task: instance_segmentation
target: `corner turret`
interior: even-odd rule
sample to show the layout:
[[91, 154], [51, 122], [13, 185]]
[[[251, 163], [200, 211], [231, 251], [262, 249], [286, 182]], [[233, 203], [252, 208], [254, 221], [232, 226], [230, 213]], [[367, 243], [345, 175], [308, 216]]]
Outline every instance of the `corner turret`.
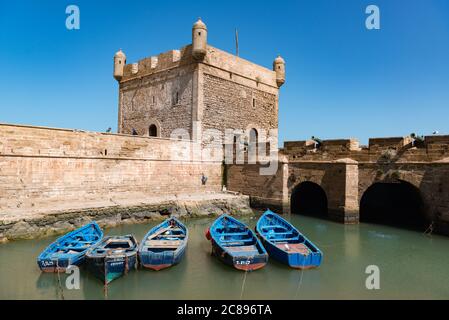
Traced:
[[276, 80], [278, 87], [281, 87], [285, 82], [285, 62], [283, 58], [279, 55], [278, 56], [274, 61], [273, 64], [273, 71], [277, 72], [276, 73]]
[[202, 21], [200, 17], [197, 22], [195, 22], [192, 28], [192, 54], [195, 59], [200, 60], [204, 59], [205, 56], [207, 51], [206, 49], [207, 45], [207, 28], [203, 21]]
[[122, 79], [124, 70], [124, 67], [126, 63], [126, 55], [122, 52], [121, 48], [114, 56], [114, 70], [113, 75], [116, 80], [119, 81]]

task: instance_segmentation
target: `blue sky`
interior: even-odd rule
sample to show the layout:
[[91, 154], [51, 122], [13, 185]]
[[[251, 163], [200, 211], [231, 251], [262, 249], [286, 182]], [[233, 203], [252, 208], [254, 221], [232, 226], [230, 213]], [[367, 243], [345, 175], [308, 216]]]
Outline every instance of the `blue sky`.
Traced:
[[[234, 28], [239, 30], [240, 56], [269, 68], [278, 52], [286, 59], [287, 80], [280, 93], [279, 128], [281, 141], [306, 139], [313, 135], [323, 138], [355, 137], [366, 143], [369, 137], [398, 136], [411, 133], [430, 134], [435, 130], [449, 135], [449, 0], [383, 0], [211, 1], [71, 1], [37, 1], [3, 1], [0, 13], [0, 41], [1, 77], [0, 122], [50, 126], [98, 131], [117, 127], [117, 84], [112, 76], [112, 56], [121, 47], [131, 62], [188, 44], [191, 40], [191, 26], [198, 16], [202, 17], [209, 29], [209, 44], [234, 53]], [[81, 12], [81, 30], [70, 31], [65, 28], [65, 7], [70, 4], [78, 5]], [[366, 30], [365, 25], [365, 8], [370, 4], [378, 5], [381, 11], [381, 30]]]

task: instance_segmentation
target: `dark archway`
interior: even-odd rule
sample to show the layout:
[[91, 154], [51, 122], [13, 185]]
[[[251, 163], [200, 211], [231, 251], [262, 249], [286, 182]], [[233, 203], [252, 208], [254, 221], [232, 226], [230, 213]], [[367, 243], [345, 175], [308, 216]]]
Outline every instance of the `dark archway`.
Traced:
[[158, 136], [158, 130], [156, 125], [155, 124], [151, 124], [149, 127], [149, 136], [156, 137]]
[[409, 183], [402, 181], [391, 183], [382, 182], [373, 184], [366, 190], [361, 199], [360, 206], [360, 222], [374, 223], [425, 231], [430, 224], [424, 212], [424, 204], [419, 189]]
[[292, 190], [291, 199], [291, 213], [295, 213], [299, 214], [316, 216], [321, 217], [327, 217], [328, 213], [328, 203], [326, 194], [322, 187], [315, 183], [311, 182], [303, 182], [298, 185]]

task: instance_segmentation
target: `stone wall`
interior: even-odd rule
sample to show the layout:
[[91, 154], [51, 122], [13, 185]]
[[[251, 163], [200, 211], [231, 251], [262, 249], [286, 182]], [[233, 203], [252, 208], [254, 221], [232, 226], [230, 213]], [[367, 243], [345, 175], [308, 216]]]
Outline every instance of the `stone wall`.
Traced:
[[203, 129], [220, 129], [223, 133], [225, 129], [238, 129], [245, 130], [249, 128], [263, 129], [267, 130], [277, 128], [277, 99], [276, 95], [236, 83], [232, 81], [208, 74], [204, 74], [204, 99], [203, 124]]
[[287, 164], [279, 163], [276, 173], [272, 175], [261, 175], [259, 170], [261, 166], [258, 164], [250, 164], [236, 165], [238, 164], [227, 165], [226, 180], [226, 185], [228, 190], [237, 192], [250, 196], [252, 207], [265, 209], [268, 208], [281, 212], [286, 210], [285, 206], [288, 207], [288, 203], [286, 186]]
[[449, 234], [449, 136], [426, 136], [423, 141], [413, 139], [409, 137], [371, 138], [368, 146], [361, 147], [356, 139], [326, 140], [322, 141], [319, 147], [315, 141], [299, 141], [285, 142], [282, 152], [289, 160], [288, 170], [289, 174], [289, 197], [293, 188], [303, 181], [311, 181], [321, 186], [327, 195], [329, 202], [329, 210], [333, 218], [347, 222], [358, 222], [360, 202], [365, 192], [369, 187], [378, 182], [389, 183], [406, 182], [417, 188], [424, 204], [424, 213], [428, 221], [433, 222], [436, 231], [445, 234]]
[[[101, 202], [101, 206], [126, 199], [130, 202], [163, 195], [213, 192], [221, 190], [222, 176], [222, 162], [200, 162], [173, 160], [173, 153], [177, 155], [188, 152], [193, 146], [192, 141], [176, 141], [167, 139], [151, 138], [35, 127], [7, 125], [0, 125], [0, 219], [4, 220], [9, 217], [32, 215], [35, 211], [82, 207], [92, 202]], [[201, 179], [202, 173], [208, 177], [206, 185], [202, 185]]]
[[346, 159], [344, 160], [329, 162], [290, 162], [288, 165], [288, 179], [287, 183], [288, 191], [288, 201], [291, 202], [290, 198], [293, 190], [299, 185], [304, 182], [312, 182], [320, 186], [324, 191], [327, 198], [329, 215], [334, 220], [349, 223], [353, 223], [358, 222], [358, 173], [357, 162]]
[[131, 134], [133, 129], [137, 130], [138, 135], [145, 136], [149, 136], [149, 127], [152, 123], [158, 127], [158, 136], [169, 138], [175, 129], [183, 129], [187, 131], [191, 138], [192, 132], [192, 104], [193, 94], [192, 90], [193, 80], [193, 66], [189, 65], [173, 69], [154, 73], [142, 78], [133, 79], [120, 84], [120, 95], [121, 125], [119, 131], [120, 133]]

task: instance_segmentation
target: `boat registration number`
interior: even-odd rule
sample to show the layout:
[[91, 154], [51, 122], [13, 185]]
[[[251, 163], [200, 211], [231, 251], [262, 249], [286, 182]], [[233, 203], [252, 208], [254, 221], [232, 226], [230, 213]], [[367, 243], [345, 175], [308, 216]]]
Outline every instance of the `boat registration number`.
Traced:
[[236, 263], [238, 265], [249, 265], [251, 262], [251, 260], [237, 260]]
[[42, 261], [42, 266], [46, 267], [55, 265], [55, 263], [53, 261], [49, 260], [46, 260]]

